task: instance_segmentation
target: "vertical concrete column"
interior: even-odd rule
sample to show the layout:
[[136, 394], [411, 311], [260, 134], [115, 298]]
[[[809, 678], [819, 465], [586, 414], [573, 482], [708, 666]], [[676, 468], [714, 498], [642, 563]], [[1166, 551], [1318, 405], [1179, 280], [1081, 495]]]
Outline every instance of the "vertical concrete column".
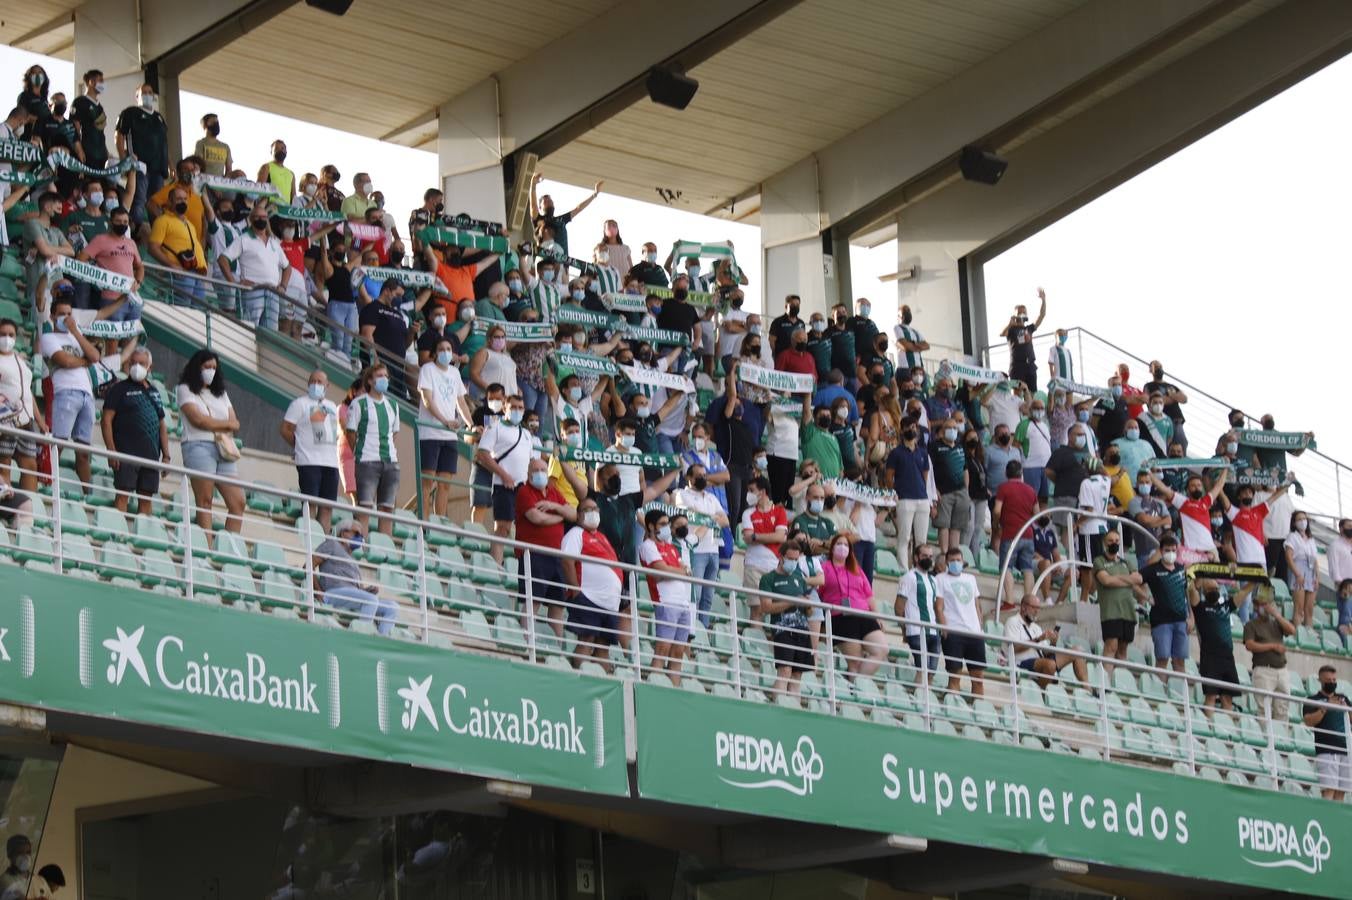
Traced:
[[813, 311], [827, 312], [838, 300], [840, 282], [848, 283], [848, 253], [836, 253], [834, 244], [822, 236], [826, 229], [821, 213], [816, 160], [808, 158], [763, 183], [761, 192], [762, 204], [760, 215], [764, 281], [762, 296], [765, 311], [772, 316], [782, 313], [784, 296], [797, 293], [802, 299], [801, 316], [806, 319]]
[[937, 358], [966, 353], [965, 347], [971, 346], [973, 355], [980, 352], [979, 343], [984, 332], [984, 322], [978, 324], [963, 312], [963, 270], [966, 256], [982, 244], [983, 240], [946, 237], [935, 230], [927, 229], [925, 221], [910, 221], [904, 211], [898, 223], [897, 258], [898, 272], [915, 271], [912, 277], [899, 279], [897, 283], [897, 306], [909, 305], [913, 315], [913, 324], [920, 330], [932, 347], [931, 354]]
[[497, 81], [488, 79], [439, 108], [439, 130], [437, 144], [440, 175], [447, 213], [454, 214], [464, 212], [475, 218], [497, 222], [506, 222], [507, 204], [503, 168], [503, 150]]

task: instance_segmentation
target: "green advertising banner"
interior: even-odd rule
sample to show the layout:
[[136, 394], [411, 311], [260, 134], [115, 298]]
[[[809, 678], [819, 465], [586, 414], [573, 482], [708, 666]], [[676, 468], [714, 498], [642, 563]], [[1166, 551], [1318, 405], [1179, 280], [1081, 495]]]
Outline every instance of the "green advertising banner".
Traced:
[[1306, 894], [1347, 897], [1352, 890], [1352, 816], [1344, 805], [1127, 766], [931, 734], [640, 684], [634, 686], [638, 735], [638, 788], [645, 798], [1078, 860]]
[[386, 638], [336, 632], [303, 623], [7, 567], [7, 589], [0, 601], [0, 696], [10, 702], [455, 772], [617, 795], [628, 794], [623, 735], [623, 700], [621, 683]]

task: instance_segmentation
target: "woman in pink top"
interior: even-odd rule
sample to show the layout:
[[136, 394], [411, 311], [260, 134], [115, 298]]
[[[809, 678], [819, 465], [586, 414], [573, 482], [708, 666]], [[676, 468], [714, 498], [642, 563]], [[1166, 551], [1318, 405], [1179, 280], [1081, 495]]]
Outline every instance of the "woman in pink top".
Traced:
[[848, 536], [837, 534], [830, 539], [827, 549], [827, 557], [822, 566], [825, 582], [819, 590], [821, 601], [841, 608], [832, 612], [831, 624], [833, 637], [846, 658], [848, 672], [869, 677], [879, 668], [887, 654], [887, 640], [876, 618], [872, 616], [872, 587], [857, 560]]

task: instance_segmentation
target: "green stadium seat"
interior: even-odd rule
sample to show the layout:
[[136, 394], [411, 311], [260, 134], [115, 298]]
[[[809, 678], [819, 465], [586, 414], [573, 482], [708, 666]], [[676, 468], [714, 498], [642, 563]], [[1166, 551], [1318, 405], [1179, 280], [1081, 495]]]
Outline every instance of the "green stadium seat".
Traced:
[[260, 573], [260, 602], [265, 608], [269, 607], [298, 609], [301, 603], [300, 592], [285, 573], [275, 568], [268, 568]]
[[476, 610], [471, 610], [462, 613], [460, 617], [461, 626], [467, 637], [473, 640], [491, 644], [493, 639], [491, 627], [483, 613]]
[[134, 579], [139, 570], [138, 559], [126, 545], [120, 542], [108, 541], [100, 549], [99, 556], [100, 564], [98, 570], [101, 577], [108, 579], [120, 578], [130, 580]]
[[219, 576], [221, 597], [228, 602], [236, 603], [245, 602], [258, 602], [259, 594], [252, 572], [244, 563], [232, 562], [224, 565]]
[[298, 566], [291, 566], [287, 561], [285, 549], [279, 544], [269, 540], [256, 540], [252, 546], [251, 566], [255, 574], [262, 575], [268, 572], [276, 572], [287, 578], [303, 578], [304, 572], [304, 561]]
[[1026, 734], [1020, 737], [1019, 746], [1031, 750], [1043, 751], [1047, 748], [1042, 739], [1034, 735]]
[[1319, 651], [1322, 646], [1322, 642], [1317, 632], [1313, 629], [1302, 624], [1297, 626], [1296, 644], [1302, 650], [1313, 652]]
[[112, 508], [104, 507], [95, 509], [90, 534], [93, 539], [100, 542], [115, 541], [119, 543], [131, 541], [126, 515]]
[[140, 579], [142, 584], [148, 588], [152, 588], [163, 585], [179, 586], [181, 576], [179, 567], [172, 559], [164, 548], [156, 548], [144, 550], [140, 557]]
[[1067, 715], [1073, 714], [1074, 706], [1070, 695], [1062, 684], [1052, 683], [1047, 686], [1045, 693], [1046, 706], [1055, 713]]
[[875, 557], [875, 570], [877, 574], [894, 578], [900, 577], [903, 573], [898, 559], [893, 551], [885, 547], [877, 547]]
[[93, 572], [97, 572], [94, 549], [86, 536], [75, 534], [65, 536], [61, 542], [61, 547], [63, 559], [63, 569], [68, 573], [75, 569], [81, 569]]
[[457, 526], [464, 530], [473, 534], [460, 537], [458, 543], [461, 549], [467, 553], [482, 552], [488, 552], [491, 546], [488, 532], [482, 524], [475, 522], [465, 522]]
[[1123, 699], [1121, 695], [1114, 693], [1109, 693], [1102, 699], [1107, 707], [1107, 713], [1110, 720], [1118, 722], [1125, 722], [1130, 721], [1130, 714], [1127, 702]]
[[972, 705], [972, 712], [975, 723], [984, 728], [993, 729], [1000, 727], [1002, 723], [1002, 718], [991, 701], [983, 697], [975, 699]]
[[[434, 529], [426, 530], [426, 536], [429, 547], [435, 548], [448, 547], [455, 547], [457, 543], [454, 534]], [[457, 527], [448, 518], [434, 514], [428, 517], [429, 522], [446, 527]]]
[[29, 568], [26, 563], [50, 561], [51, 555], [52, 540], [48, 535], [37, 531], [29, 525], [24, 525], [18, 529], [14, 558]]
[[[672, 680], [665, 672], [658, 671], [648, 672], [644, 680], [650, 685], [669, 688], [675, 687]], [[785, 695], [781, 695], [777, 700], [781, 700], [785, 699]]]
[[508, 615], [499, 615], [494, 622], [494, 640], [498, 648], [514, 654], [521, 654], [526, 652], [528, 647], [527, 636], [524, 628], [516, 617]]
[[1156, 712], [1144, 698], [1139, 696], [1131, 699], [1128, 708], [1128, 713], [1130, 721], [1140, 726], [1147, 727], [1155, 727], [1159, 722], [1159, 717]]
[[1348, 655], [1339, 634], [1335, 629], [1327, 629], [1320, 631], [1321, 649], [1324, 654], [1329, 655], [1341, 656]]
[[1217, 739], [1232, 745], [1238, 738], [1238, 729], [1234, 715], [1218, 709], [1213, 712], [1211, 721], [1212, 729], [1212, 735]]
[[214, 546], [209, 557], [217, 564], [222, 566], [240, 562], [251, 558], [247, 546], [241, 535], [223, 530], [214, 535]]
[[312, 518], [302, 517], [297, 519], [294, 526], [297, 537], [297, 546], [303, 550], [306, 546], [306, 534], [309, 534], [309, 546], [314, 549], [328, 537], [320, 525]]
[[1198, 769], [1198, 776], [1204, 780], [1216, 782], [1223, 782], [1223, 778], [1217, 768], [1203, 765]]
[[91, 533], [91, 527], [87, 511], [83, 505], [73, 500], [64, 499], [60, 501], [61, 529], [63, 534], [87, 535]]
[[355, 558], [377, 566], [389, 562], [397, 562], [401, 555], [395, 546], [392, 538], [382, 532], [373, 530], [367, 535], [365, 540], [357, 550], [352, 553]]
[[1075, 688], [1072, 693], [1075, 714], [1084, 718], [1097, 719], [1102, 715], [1101, 701], [1088, 690], [1083, 688]]
[[946, 719], [937, 717], [931, 720], [931, 733], [955, 738], [959, 737], [959, 733], [953, 724]]

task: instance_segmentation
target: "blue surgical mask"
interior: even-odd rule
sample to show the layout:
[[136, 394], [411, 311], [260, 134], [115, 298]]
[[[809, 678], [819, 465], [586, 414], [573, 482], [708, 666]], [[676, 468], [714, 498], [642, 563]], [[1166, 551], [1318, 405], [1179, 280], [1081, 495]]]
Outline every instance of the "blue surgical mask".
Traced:
[[1063, 346], [1067, 343], [1068, 339], [1068, 335], [1059, 335], [1058, 338], [1058, 344]]
[[103, 193], [99, 191], [94, 191], [89, 194], [88, 199], [88, 206], [92, 208], [96, 208], [102, 204], [104, 199]]
[[355, 552], [363, 544], [364, 540], [363, 535], [359, 534], [353, 534], [347, 541], [348, 549]]
[[577, 404], [582, 398], [583, 392], [581, 387], [577, 386], [571, 386], [568, 391], [568, 395], [570, 403]]
[[1086, 444], [1086, 438], [1082, 435], [1078, 435], [1074, 437], [1072, 442], [1074, 447], [1078, 449], [1083, 449]]
[[1081, 423], [1087, 423], [1090, 418], [1090, 412], [1087, 410], [1077, 411], [1077, 420]]
[[571, 291], [571, 298], [575, 301], [581, 302], [585, 297], [585, 290], [581, 289], [578, 289]]
[[672, 534], [670, 525], [663, 525], [658, 529], [657, 534], [658, 540], [664, 542], [670, 542]]
[[437, 352], [437, 364], [444, 367], [450, 364], [452, 357], [452, 353], [447, 350]]
[[325, 386], [320, 383], [313, 383], [308, 386], [308, 391], [309, 397], [313, 400], [318, 401], [324, 398], [325, 394]]
[[552, 282], [555, 277], [555, 271], [551, 269], [542, 271], [541, 278], [546, 282]]
[[952, 560], [947, 563], [947, 571], [949, 575], [956, 576], [962, 574], [963, 564], [961, 560]]
[[1124, 436], [1129, 441], [1137, 441], [1139, 438], [1139, 429], [1130, 429], [1124, 432]]
[[508, 411], [507, 418], [510, 423], [514, 425], [519, 425], [522, 420], [524, 411], [520, 409], [513, 408]]
[[1233, 455], [1237, 453], [1238, 446], [1237, 442], [1226, 442], [1226, 453]]
[[957, 440], [958, 433], [956, 428], [949, 427], [944, 429], [944, 434], [945, 440], [952, 442]]
[[62, 333], [66, 333], [68, 330], [66, 326], [66, 322], [64, 316], [62, 316], [54, 321], [55, 330]]
[[860, 305], [859, 310], [860, 315], [864, 317], [868, 317], [871, 313], [871, 305], [866, 303]]
[[385, 376], [378, 376], [374, 381], [374, 386], [377, 393], [383, 394], [388, 391], [389, 383], [389, 378]]
[[649, 310], [652, 315], [656, 316], [660, 314], [662, 310], [662, 304], [658, 303], [651, 306]]
[[1110, 389], [1111, 393], [1114, 398], [1118, 398], [1122, 396], [1123, 390], [1120, 385], [1112, 385]]
[[547, 487], [548, 481], [548, 472], [538, 470], [529, 474], [529, 485], [538, 491], [542, 491]]
[[817, 515], [822, 513], [824, 506], [824, 500], [810, 500], [808, 504], [809, 510], [812, 514]]
[[508, 281], [508, 285], [510, 292], [519, 293], [522, 288], [522, 282], [518, 279], [512, 279]]

